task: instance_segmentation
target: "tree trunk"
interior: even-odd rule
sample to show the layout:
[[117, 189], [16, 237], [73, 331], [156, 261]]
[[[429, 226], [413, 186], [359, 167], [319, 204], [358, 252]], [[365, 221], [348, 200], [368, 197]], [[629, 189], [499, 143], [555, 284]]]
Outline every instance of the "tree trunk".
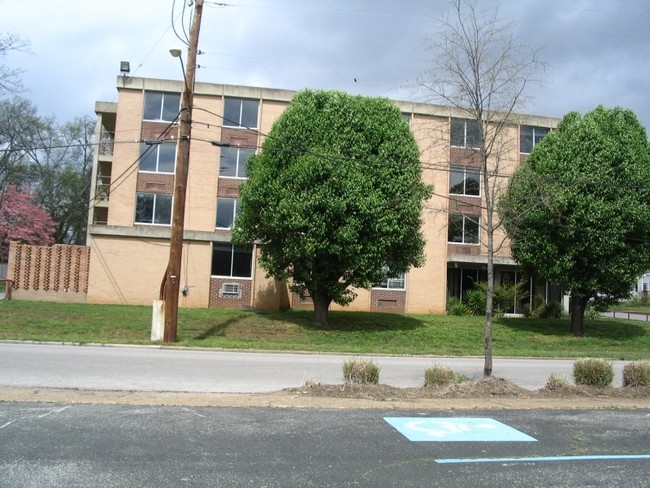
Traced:
[[323, 293], [316, 292], [312, 297], [314, 305], [314, 323], [317, 327], [322, 328], [327, 327], [328, 323], [328, 312], [331, 301], [331, 298], [327, 294]]
[[576, 336], [583, 336], [585, 331], [584, 330], [584, 314], [588, 301], [585, 297], [579, 297], [571, 296], [571, 332]]
[[486, 223], [487, 279], [484, 346], [484, 355], [485, 357], [483, 378], [489, 378], [492, 374], [493, 367], [492, 340], [492, 330], [494, 295], [494, 224], [493, 220], [494, 212], [494, 206], [493, 195], [488, 172], [487, 157], [483, 150], [483, 172], [486, 207]]

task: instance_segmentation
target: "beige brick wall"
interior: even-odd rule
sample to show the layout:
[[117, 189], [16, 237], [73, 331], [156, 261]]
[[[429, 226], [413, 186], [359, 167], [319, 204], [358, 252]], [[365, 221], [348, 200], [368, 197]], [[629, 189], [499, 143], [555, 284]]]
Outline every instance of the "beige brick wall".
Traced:
[[[135, 238], [108, 236], [94, 236], [90, 239], [94, 258], [91, 262], [88, 290], [88, 303], [111, 303], [151, 305], [154, 300], [159, 298], [160, 286], [169, 257], [169, 246], [167, 240], [144, 238]], [[183, 248], [181, 279], [180, 286], [188, 285], [189, 291], [187, 296], [179, 295], [179, 307], [207, 307], [209, 303], [210, 289], [211, 243], [191, 242], [186, 241]]]
[[143, 95], [141, 91], [120, 91], [118, 104], [114, 150], [112, 161], [110, 205], [108, 216], [108, 225], [133, 226], [135, 210], [137, 175], [137, 161], [139, 157], [142, 123]]

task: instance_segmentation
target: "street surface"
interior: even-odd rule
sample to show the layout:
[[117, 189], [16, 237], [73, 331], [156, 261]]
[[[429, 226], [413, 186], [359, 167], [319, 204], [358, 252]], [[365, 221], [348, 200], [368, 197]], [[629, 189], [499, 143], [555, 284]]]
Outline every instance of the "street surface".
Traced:
[[[57, 487], [167, 488], [190, 487], [266, 488], [353, 487], [430, 487], [463, 488], [569, 487], [646, 488], [650, 477], [650, 410], [444, 411], [347, 410], [203, 407], [199, 408], [111, 405], [0, 403], [0, 487], [52, 488]], [[421, 417], [411, 424], [427, 434], [427, 418], [448, 417], [459, 423], [453, 428], [440, 423], [442, 431], [462, 430], [466, 417], [492, 418], [535, 439], [531, 441], [471, 442], [449, 442], [435, 430], [429, 434], [430, 441], [413, 442], [386, 421], [385, 417]]]
[[[105, 390], [238, 393], [257, 393], [277, 391], [287, 388], [300, 386], [309, 381], [330, 384], [342, 384], [342, 364], [352, 355], [266, 353], [141, 347], [85, 346], [13, 343], [0, 343], [0, 386], [47, 388], [68, 388], [94, 390]], [[471, 380], [481, 379], [483, 372], [483, 358], [430, 358], [418, 357], [364, 356], [380, 365], [380, 383], [400, 387], [422, 387], [425, 368], [435, 364], [446, 365]], [[551, 373], [564, 374], [568, 379], [572, 378], [573, 360], [523, 359], [508, 359], [494, 358], [493, 373], [494, 377], [504, 378], [526, 389], [538, 389], [543, 387]], [[621, 386], [623, 361], [614, 361], [616, 375], [614, 385]]]

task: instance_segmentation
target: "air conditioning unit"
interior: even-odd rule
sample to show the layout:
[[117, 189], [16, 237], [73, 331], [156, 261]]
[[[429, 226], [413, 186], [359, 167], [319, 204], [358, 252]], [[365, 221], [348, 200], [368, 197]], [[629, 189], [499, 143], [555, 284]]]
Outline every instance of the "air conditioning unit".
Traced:
[[224, 297], [241, 298], [241, 287], [239, 283], [223, 283], [220, 289], [220, 297]]

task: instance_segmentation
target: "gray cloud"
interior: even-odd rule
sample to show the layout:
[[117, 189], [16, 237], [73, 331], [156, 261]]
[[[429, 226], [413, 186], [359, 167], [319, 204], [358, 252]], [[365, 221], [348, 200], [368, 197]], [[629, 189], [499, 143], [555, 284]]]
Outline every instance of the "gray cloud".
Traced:
[[[308, 87], [345, 90], [354, 93], [404, 98], [415, 96], [404, 87], [426, 68], [426, 39], [436, 36], [434, 20], [446, 9], [446, 1], [422, 0], [389, 1], [343, 0], [301, 2], [296, 0], [230, 0], [231, 7], [216, 8], [213, 2], [205, 5], [200, 48], [207, 53], [199, 57], [198, 80], [218, 83], [251, 84], [293, 89]], [[57, 1], [33, 0], [28, 8], [19, 2], [0, 0], [6, 30], [31, 40], [33, 55], [13, 54], [4, 61], [26, 69], [25, 84], [30, 91], [24, 95], [34, 101], [43, 114], [54, 114], [63, 121], [92, 112], [95, 100], [113, 100], [120, 60], [131, 60], [132, 75], [181, 79], [180, 66], [168, 55], [168, 48], [182, 46], [170, 27], [172, 0]], [[572, 109], [584, 112], [600, 104], [633, 108], [647, 127], [650, 122], [650, 100], [647, 94], [648, 78], [650, 2], [643, 0], [598, 0], [538, 2], [523, 0], [499, 1], [480, 0], [480, 7], [491, 10], [498, 6], [501, 18], [514, 22], [517, 36], [525, 43], [543, 47], [540, 54], [549, 64], [544, 84], [529, 91], [534, 99], [527, 112], [560, 117]], [[184, 2], [176, 0], [177, 10]]]

